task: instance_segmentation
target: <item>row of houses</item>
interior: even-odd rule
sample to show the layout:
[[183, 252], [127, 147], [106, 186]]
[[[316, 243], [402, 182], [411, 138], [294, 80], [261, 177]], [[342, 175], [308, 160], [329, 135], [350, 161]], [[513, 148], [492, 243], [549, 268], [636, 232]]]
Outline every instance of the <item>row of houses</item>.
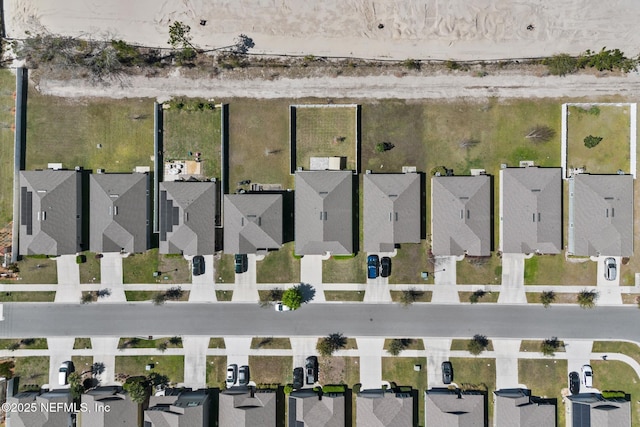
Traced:
[[[284, 401], [285, 397], [281, 390], [256, 390], [252, 388], [236, 387], [219, 393], [215, 390], [165, 389], [161, 396], [152, 396], [142, 405], [133, 402], [121, 386], [106, 386], [90, 390], [81, 395], [81, 406], [74, 407], [68, 390], [36, 391], [17, 393], [6, 402], [18, 408], [36, 404], [38, 410], [13, 412], [8, 413], [8, 427], [67, 427], [74, 416], [78, 427], [110, 426], [139, 427], [141, 417], [144, 427], [206, 427], [210, 425], [225, 427], [264, 427], [285, 425]], [[488, 425], [487, 392], [450, 388], [434, 388], [425, 392], [425, 427], [482, 427]], [[413, 427], [419, 423], [417, 390], [401, 390], [364, 390], [356, 394], [355, 425], [370, 427]], [[289, 393], [287, 425], [291, 427], [313, 426], [343, 427], [352, 425], [350, 394], [346, 392], [318, 393], [310, 388]], [[534, 396], [529, 389], [501, 389], [493, 392], [494, 406], [494, 427], [557, 427], [557, 400]], [[589, 393], [568, 396], [568, 426], [631, 427], [631, 404], [628, 396], [605, 398], [602, 394]], [[55, 408], [48, 411], [42, 408]]]
[[[300, 255], [348, 255], [358, 250], [359, 204], [357, 178], [349, 171], [296, 171], [293, 204], [286, 202], [291, 192], [227, 194], [222, 197], [223, 210], [218, 207], [220, 198], [217, 183], [208, 181], [165, 182], [160, 184], [158, 245], [161, 253], [190, 255], [211, 254], [220, 248], [229, 253], [255, 253], [279, 249], [285, 240], [286, 230], [294, 224], [295, 254]], [[87, 249], [96, 252], [142, 252], [151, 247], [149, 178], [147, 174], [90, 174], [87, 192], [80, 171], [45, 170], [20, 172], [20, 254], [70, 254]], [[530, 167], [501, 169], [499, 179], [499, 250], [506, 253], [534, 253], [557, 254], [563, 250], [563, 189], [561, 168]], [[581, 256], [631, 256], [633, 252], [633, 179], [631, 175], [597, 175], [579, 174], [569, 180], [568, 253]], [[437, 256], [461, 255], [488, 256], [494, 249], [493, 177], [481, 174], [472, 176], [434, 176], [431, 181], [431, 231], [432, 251]], [[411, 172], [394, 174], [365, 174], [363, 178], [363, 250], [367, 252], [391, 252], [402, 243], [419, 243], [425, 236], [426, 201], [423, 174]], [[83, 205], [88, 190], [88, 218], [83, 218]], [[218, 226], [223, 228], [222, 243], [216, 242]]]

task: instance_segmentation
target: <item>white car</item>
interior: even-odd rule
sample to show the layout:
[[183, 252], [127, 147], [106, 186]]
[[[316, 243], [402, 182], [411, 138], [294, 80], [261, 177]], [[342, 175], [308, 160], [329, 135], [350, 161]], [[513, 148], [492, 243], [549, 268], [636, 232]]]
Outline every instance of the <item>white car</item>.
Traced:
[[75, 369], [72, 361], [64, 361], [61, 365], [59, 369], [59, 375], [58, 382], [59, 380], [59, 385], [67, 385], [68, 381], [68, 376], [75, 371]]
[[277, 302], [276, 304], [275, 302], [275, 311], [279, 312], [290, 311], [290, 307], [289, 307], [281, 302]]
[[584, 385], [588, 388], [592, 388], [593, 386], [593, 371], [591, 366], [589, 365], [583, 365], [581, 369], [583, 378]]
[[226, 387], [230, 388], [234, 386], [237, 380], [238, 370], [238, 366], [235, 364], [231, 364], [227, 366]]

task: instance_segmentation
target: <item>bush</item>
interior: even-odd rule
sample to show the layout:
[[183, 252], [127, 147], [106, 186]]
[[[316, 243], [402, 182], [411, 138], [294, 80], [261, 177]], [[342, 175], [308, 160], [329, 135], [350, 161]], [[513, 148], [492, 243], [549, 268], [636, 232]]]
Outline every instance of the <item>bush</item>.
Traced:
[[560, 346], [560, 342], [557, 337], [553, 337], [549, 339], [545, 339], [541, 344], [540, 351], [546, 356], [554, 356], [555, 352]]
[[6, 377], [4, 378], [9, 379], [13, 377], [14, 362], [10, 360], [9, 360], [2, 363], [0, 363], [0, 377]]
[[435, 176], [439, 174], [439, 176], [445, 176], [448, 174], [448, 170], [446, 167], [442, 166], [438, 166], [431, 169], [430, 174], [431, 176]]
[[411, 339], [392, 339], [387, 350], [387, 352], [393, 356], [397, 356], [411, 344], [413, 340]]
[[540, 295], [540, 301], [546, 309], [547, 308], [549, 307], [551, 303], [555, 301], [556, 295], [554, 291], [543, 291]]
[[489, 345], [489, 341], [485, 335], [475, 334], [473, 339], [469, 341], [468, 346], [468, 351], [473, 355], [478, 355], [482, 353]]
[[284, 291], [282, 298], [282, 303], [287, 306], [292, 310], [297, 310], [301, 306], [303, 299], [302, 291], [299, 286], [295, 286]]
[[330, 356], [336, 351], [346, 346], [347, 339], [340, 333], [333, 333], [325, 337], [321, 338], [318, 342], [317, 349], [321, 356]]
[[285, 394], [290, 394], [293, 390], [293, 385], [291, 384], [286, 384], [283, 390]]
[[418, 70], [422, 67], [420, 61], [413, 59], [409, 58], [402, 62], [403, 66], [410, 70]]
[[595, 304], [598, 297], [598, 292], [591, 290], [583, 290], [578, 294], [577, 301], [581, 308], [586, 309], [595, 307]]
[[149, 386], [147, 378], [143, 376], [138, 376], [136, 377], [129, 377], [124, 384], [123, 388], [129, 395], [132, 401], [138, 403], [142, 403], [146, 400], [149, 395]]
[[558, 54], [544, 60], [543, 62], [548, 68], [549, 72], [553, 75], [564, 76], [567, 74], [571, 74], [576, 72], [578, 68], [578, 59], [571, 56], [567, 54]]
[[405, 307], [407, 307], [416, 301], [424, 295], [424, 292], [418, 290], [414, 288], [404, 289], [406, 290], [401, 291], [400, 298], [400, 303]]
[[578, 59], [578, 65], [580, 68], [584, 68], [588, 67], [597, 69], [599, 71], [612, 71], [618, 69], [626, 73], [627, 73], [635, 69], [638, 61], [627, 58], [619, 49], [607, 50], [604, 46], [599, 53], [595, 53], [588, 50]]
[[342, 393], [346, 392], [346, 385], [342, 384], [337, 384], [339, 385], [326, 385], [322, 387], [322, 391], [324, 394], [335, 393]]
[[361, 383], [356, 383], [358, 384], [353, 385], [352, 390], [352, 392], [356, 394], [360, 392], [362, 385]]
[[86, 262], [86, 256], [81, 254], [76, 256], [76, 262], [77, 264], [81, 264]]
[[480, 299], [486, 295], [486, 292], [483, 290], [476, 290], [474, 293], [469, 296], [469, 301], [473, 304], [477, 303]]
[[588, 148], [592, 148], [596, 146], [601, 142], [603, 138], [596, 136], [590, 135], [584, 138], [584, 145]]

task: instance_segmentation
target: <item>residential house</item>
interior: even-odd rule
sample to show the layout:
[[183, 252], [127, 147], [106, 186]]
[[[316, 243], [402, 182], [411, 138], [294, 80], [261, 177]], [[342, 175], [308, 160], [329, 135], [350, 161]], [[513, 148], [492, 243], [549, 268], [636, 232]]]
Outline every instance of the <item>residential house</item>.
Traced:
[[295, 175], [296, 188], [295, 193], [295, 254], [300, 255], [324, 255], [328, 253], [336, 255], [347, 255], [353, 253], [354, 247], [353, 212], [353, 192], [354, 176], [351, 171], [297, 171]]
[[432, 250], [435, 256], [457, 256], [461, 255], [478, 256], [491, 256], [492, 233], [491, 178], [487, 175], [476, 176], [436, 176], [432, 178], [431, 194], [432, 242]]
[[396, 245], [403, 243], [419, 243], [421, 238], [421, 175], [416, 173], [390, 174], [376, 174], [368, 173], [363, 177], [364, 195], [364, 240], [363, 247], [366, 252], [393, 252]]
[[414, 404], [417, 412], [417, 403], [412, 392], [395, 392], [391, 390], [365, 390], [358, 393], [356, 400], [356, 424], [371, 427], [413, 427], [417, 424], [414, 418]]
[[567, 395], [570, 402], [571, 407], [568, 415], [567, 426], [572, 427], [631, 427], [631, 405], [628, 394], [625, 398], [606, 398], [601, 394], [590, 393], [586, 394]]
[[164, 395], [150, 397], [148, 409], [144, 411], [144, 427], [175, 427], [210, 426], [210, 411], [211, 401], [210, 396], [207, 390], [175, 389], [164, 389]]
[[217, 209], [216, 205], [217, 191], [215, 182], [184, 181], [160, 182], [159, 209], [159, 251], [163, 254], [210, 255], [215, 252], [215, 230]]
[[[7, 419], [7, 426], [12, 427], [71, 427], [73, 415], [71, 411], [73, 403], [68, 389], [63, 389], [59, 390], [54, 390], [42, 393], [39, 391], [21, 392], [7, 398], [8, 405], [35, 405], [35, 411], [10, 411], [6, 413]], [[51, 406], [57, 409], [54, 411], [40, 410]]]
[[345, 397], [343, 393], [332, 393], [320, 395], [311, 389], [301, 389], [303, 390], [293, 391], [289, 396], [289, 427], [345, 427]]
[[556, 399], [546, 399], [530, 395], [532, 390], [524, 389], [501, 389], [494, 392], [494, 427], [510, 427], [514, 426], [525, 427], [556, 427]]
[[224, 253], [251, 254], [280, 248], [283, 242], [283, 196], [279, 194], [248, 193], [244, 194], [224, 195]]
[[486, 396], [485, 392], [479, 391], [463, 391], [459, 389], [437, 388], [433, 388], [425, 392], [425, 409], [426, 427], [484, 427], [487, 425], [486, 402]]
[[150, 240], [151, 234], [149, 216], [150, 209], [149, 186], [149, 176], [145, 173], [117, 174], [101, 174], [90, 175], [90, 244], [89, 249], [94, 252], [118, 252], [123, 251], [131, 253], [145, 252], [150, 246]]
[[132, 401], [128, 394], [124, 392], [121, 386], [102, 386], [90, 390], [82, 394], [81, 398], [81, 402], [86, 409], [78, 414], [78, 427], [112, 426], [133, 427], [139, 427], [139, 407], [138, 403]]
[[277, 407], [278, 393], [274, 390], [260, 390], [256, 391], [253, 387], [246, 388], [242, 387], [237, 387], [222, 391], [219, 395], [219, 427], [252, 427], [256, 426], [267, 427], [277, 425]]
[[530, 166], [521, 168], [507, 168], [500, 170], [500, 250], [504, 253], [524, 253], [559, 254], [562, 250], [562, 172], [560, 168], [542, 168]]
[[86, 249], [82, 231], [82, 192], [81, 175], [80, 171], [56, 170], [41, 170], [37, 171], [20, 171], [20, 210], [19, 255], [26, 255], [40, 254], [45, 255], [56, 255], [73, 254]]
[[600, 175], [578, 174], [569, 180], [569, 210], [570, 214], [568, 252], [580, 256], [615, 256], [628, 257], [633, 255], [634, 226], [634, 198], [633, 177], [629, 175]]

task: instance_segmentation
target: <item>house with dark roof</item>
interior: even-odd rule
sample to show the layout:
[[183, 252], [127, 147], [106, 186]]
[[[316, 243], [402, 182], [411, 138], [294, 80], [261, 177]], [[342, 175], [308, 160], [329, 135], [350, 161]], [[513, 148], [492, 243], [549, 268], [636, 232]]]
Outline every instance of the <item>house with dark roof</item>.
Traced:
[[631, 427], [631, 407], [629, 395], [624, 398], [606, 398], [601, 394], [590, 393], [584, 394], [568, 395], [571, 407], [568, 413], [567, 426], [574, 427]]
[[569, 234], [568, 253], [580, 256], [615, 256], [628, 257], [633, 255], [634, 223], [634, 200], [633, 177], [629, 175], [600, 175], [578, 174], [569, 180]]
[[246, 193], [242, 194], [224, 195], [224, 253], [249, 254], [279, 249], [283, 242], [283, 196], [279, 194]]
[[416, 173], [388, 174], [376, 174], [368, 173], [363, 177], [364, 197], [364, 240], [363, 247], [366, 252], [392, 252], [397, 244], [406, 243], [419, 243], [421, 238], [421, 175]]
[[504, 253], [524, 253], [559, 254], [562, 250], [562, 170], [558, 168], [542, 168], [530, 166], [519, 168], [507, 168], [500, 170], [500, 250]]
[[426, 422], [425, 427], [486, 427], [487, 423], [486, 402], [486, 396], [485, 392], [479, 391], [441, 388], [433, 388], [425, 392], [425, 416]]
[[24, 255], [40, 254], [45, 255], [56, 255], [73, 254], [86, 249], [84, 238], [82, 234], [82, 192], [81, 175], [80, 171], [56, 170], [41, 170], [37, 171], [20, 171], [20, 209], [19, 254]]
[[130, 253], [137, 253], [146, 251], [150, 246], [150, 225], [149, 216], [150, 208], [149, 187], [150, 183], [148, 173], [132, 173], [130, 174], [92, 174], [89, 179], [90, 187], [90, 242], [89, 249], [94, 252], [119, 252], [123, 250]]
[[215, 252], [215, 232], [217, 209], [216, 203], [217, 197], [216, 182], [183, 181], [160, 182], [159, 207], [159, 252], [163, 254], [210, 255]]
[[[36, 411], [12, 411], [6, 413], [7, 419], [7, 426], [14, 427], [68, 427], [72, 426], [72, 413], [66, 409], [72, 408], [72, 400], [68, 389], [63, 389], [59, 390], [54, 390], [42, 393], [40, 391], [22, 392], [7, 398], [7, 403], [11, 405], [36, 405]], [[52, 404], [56, 408], [60, 407], [60, 411], [40, 411], [41, 406], [47, 407]]]
[[324, 255], [328, 253], [336, 255], [347, 255], [353, 253], [354, 243], [353, 216], [353, 194], [354, 176], [351, 171], [296, 171], [295, 176], [295, 254], [300, 255]]
[[289, 411], [288, 415], [289, 419], [288, 427], [344, 427], [346, 418], [345, 405], [345, 397], [343, 393], [333, 393], [321, 395], [311, 389], [304, 389], [295, 391], [289, 394]]
[[371, 427], [413, 427], [417, 424], [414, 418], [414, 405], [417, 413], [417, 402], [412, 392], [395, 392], [391, 390], [363, 390], [357, 394], [356, 403], [356, 424]]
[[149, 407], [144, 412], [144, 427], [191, 427], [208, 426], [210, 423], [210, 412], [211, 400], [210, 395], [207, 390], [175, 389], [164, 389], [164, 395], [158, 396], [151, 396], [149, 399]]
[[461, 255], [480, 256], [491, 256], [491, 225], [492, 221], [491, 214], [491, 178], [487, 175], [475, 176], [433, 176], [431, 190], [432, 250], [435, 256], [457, 256]]
[[502, 389], [493, 392], [494, 396], [494, 427], [510, 427], [514, 426], [525, 427], [556, 427], [556, 399], [546, 399], [530, 395], [532, 390], [524, 389]]
[[277, 425], [277, 409], [278, 393], [274, 390], [256, 390], [252, 387], [247, 388], [241, 387], [236, 387], [222, 391], [219, 395], [219, 427], [248, 427], [261, 426], [268, 427]]
[[82, 394], [81, 399], [81, 403], [86, 406], [86, 411], [81, 411], [78, 415], [78, 427], [111, 426], [134, 427], [138, 427], [139, 423], [139, 405], [131, 400], [128, 394], [124, 392], [121, 386], [105, 386], [92, 389]]

